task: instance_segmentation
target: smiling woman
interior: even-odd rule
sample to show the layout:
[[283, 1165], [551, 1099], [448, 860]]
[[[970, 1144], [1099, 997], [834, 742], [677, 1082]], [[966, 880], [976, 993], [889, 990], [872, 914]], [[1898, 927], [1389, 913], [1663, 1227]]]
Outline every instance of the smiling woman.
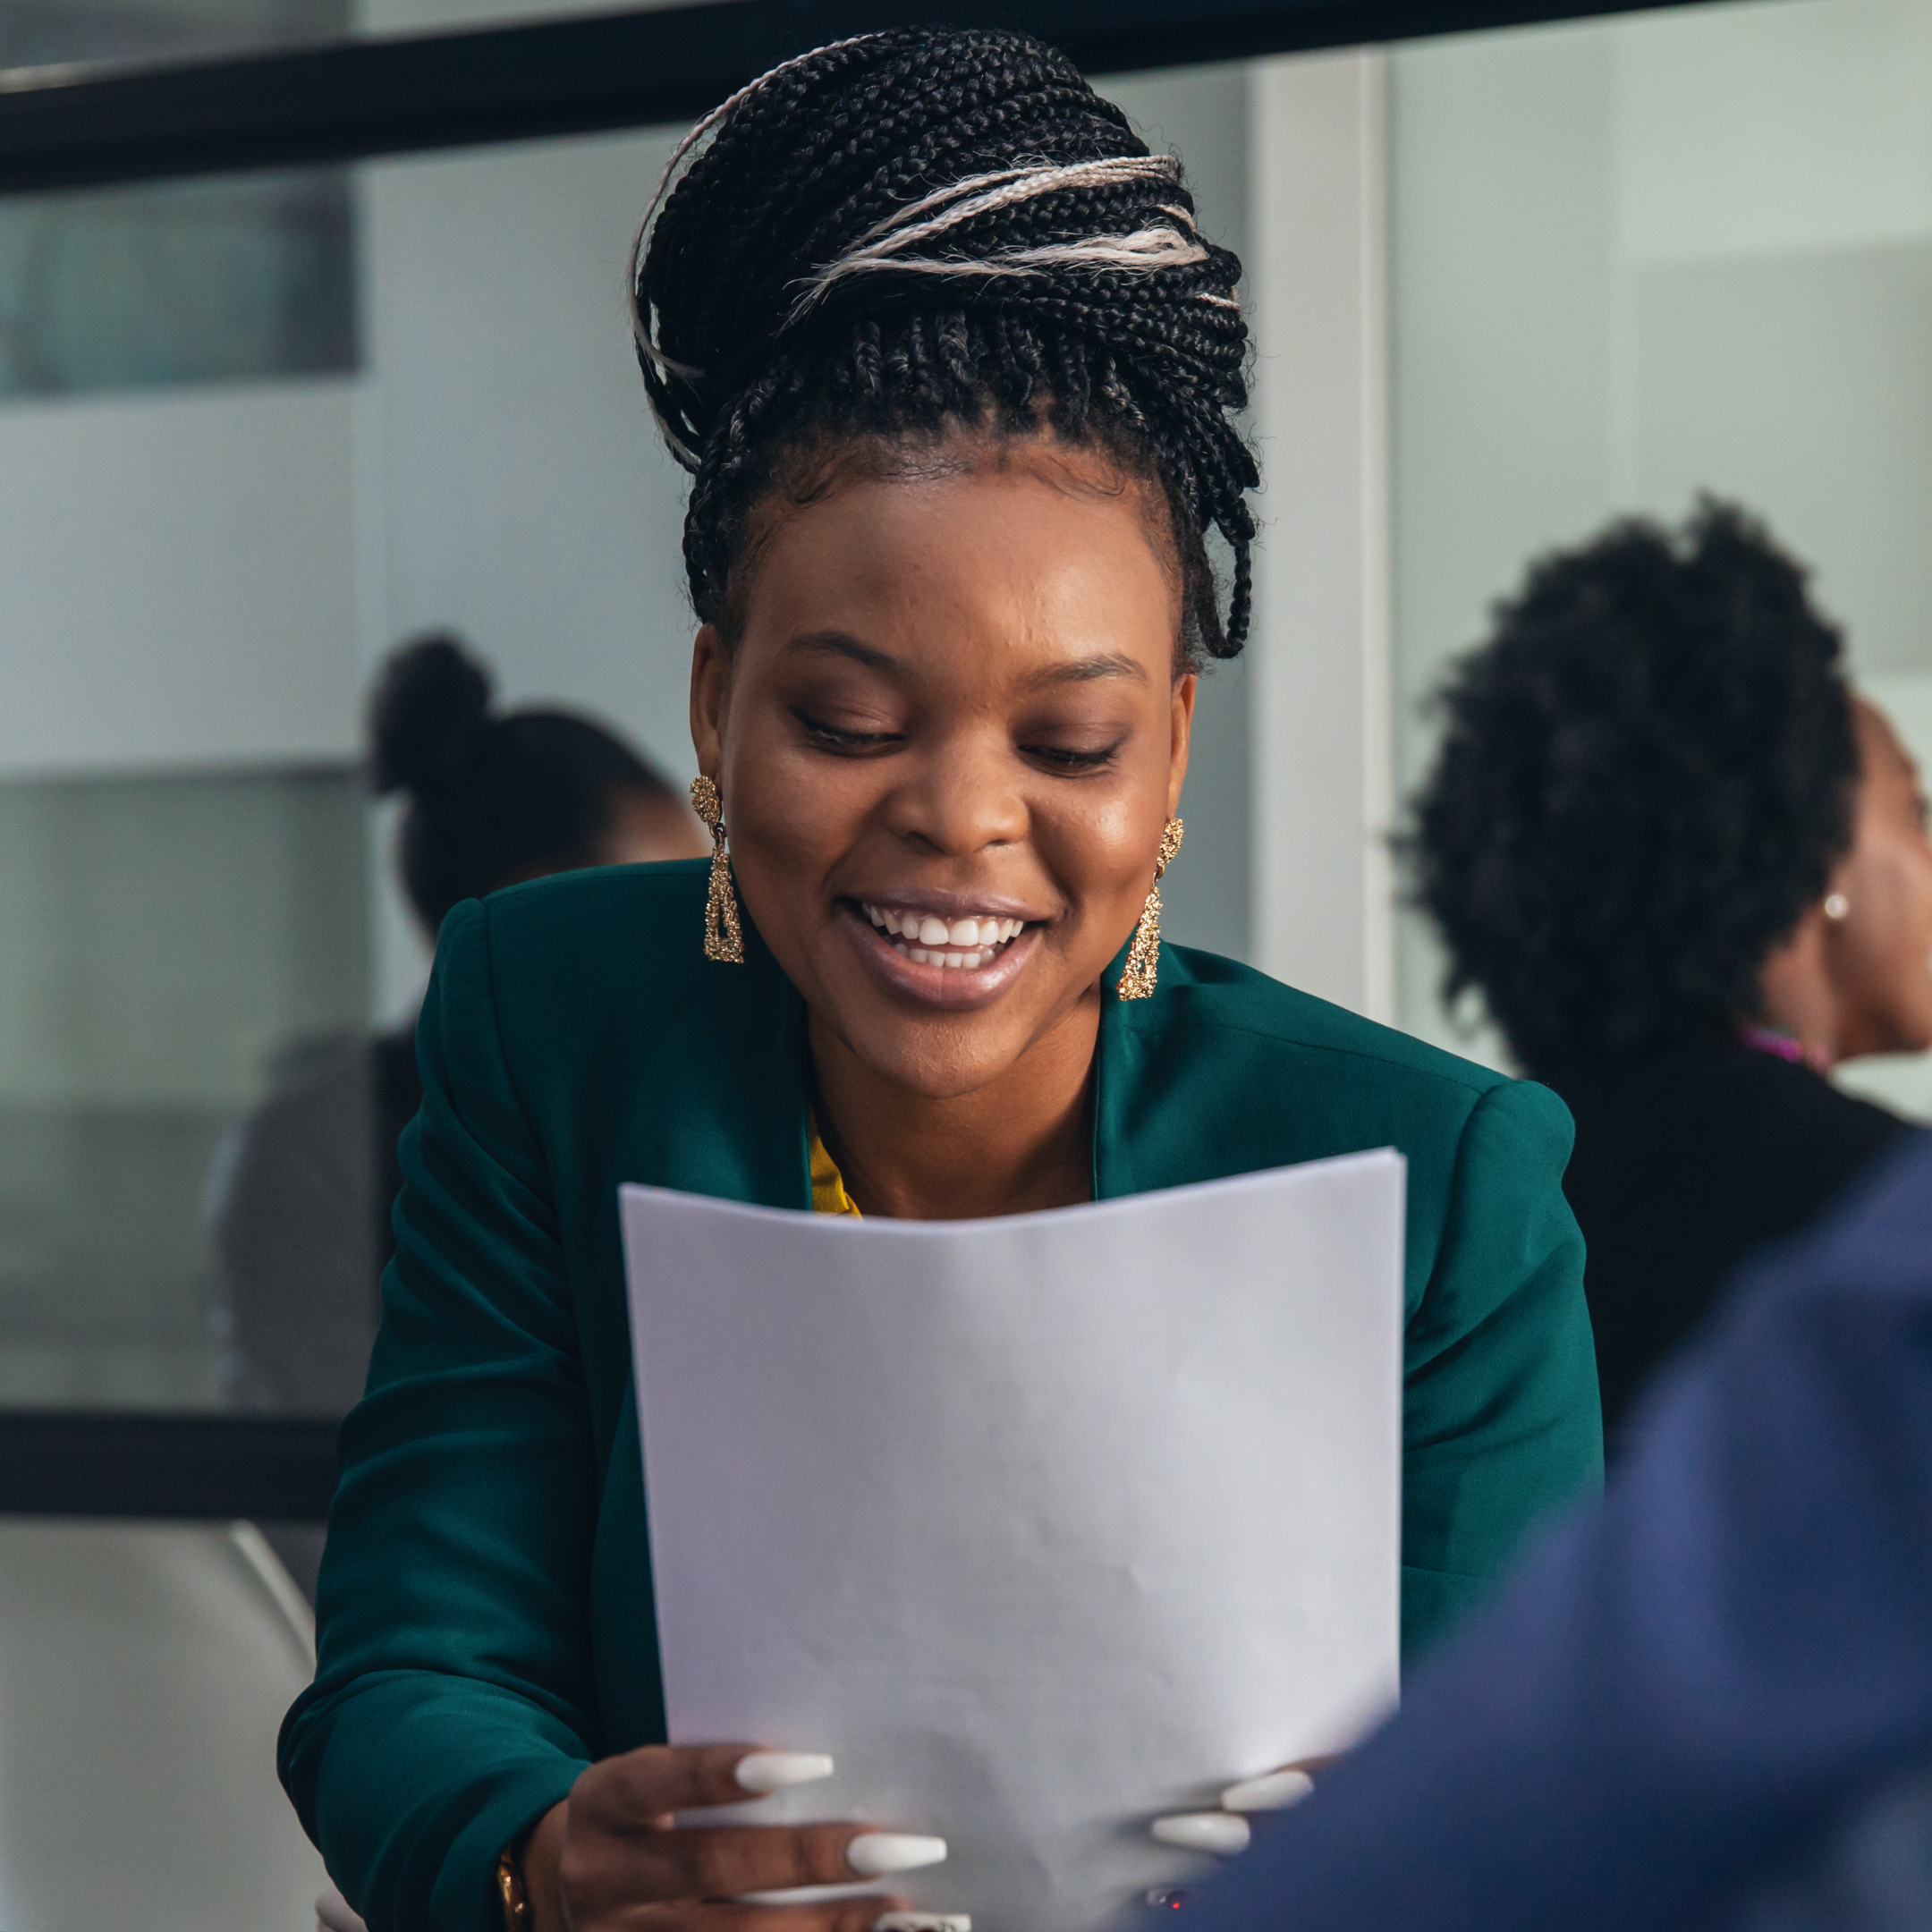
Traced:
[[[367, 1400], [348, 1421], [320, 1594], [320, 1673], [284, 1732], [283, 1775], [343, 1889], [376, 1926], [662, 1926], [668, 1932], [860, 1932], [880, 1919], [880, 1897], [752, 1906], [743, 1894], [887, 1875], [944, 1857], [943, 1842], [844, 1825], [690, 1830], [672, 1815], [826, 1774], [824, 1759], [742, 1744], [665, 1748], [615, 1199], [624, 1181], [795, 1209], [953, 1219], [1060, 1207], [1394, 1144], [1408, 1157], [1402, 1560], [1403, 1641], [1425, 1644], [1500, 1571], [1527, 1522], [1599, 1472], [1600, 1441], [1579, 1240], [1559, 1187], [1570, 1132], [1560, 1104], [1216, 958], [1162, 945], [1157, 879], [1176, 852], [1199, 663], [1240, 651], [1248, 628], [1250, 457], [1233, 424], [1245, 398], [1238, 261], [1203, 235], [1183, 177], [1049, 49], [1004, 32], [903, 30], [837, 44], [778, 67], [699, 124], [650, 203], [634, 264], [634, 329], [648, 393], [670, 446], [693, 474], [684, 546], [698, 620], [690, 705], [712, 863], [618, 869], [504, 892], [450, 914], [419, 1030], [425, 1108], [404, 1140], [397, 1246]], [[1170, 1841], [1228, 1849], [1246, 1827], [1222, 1815], [1161, 1821]], [[1216, 530], [1232, 560], [1224, 608], [1207, 546]], [[1263, 1779], [1258, 1806], [1306, 1784]]]

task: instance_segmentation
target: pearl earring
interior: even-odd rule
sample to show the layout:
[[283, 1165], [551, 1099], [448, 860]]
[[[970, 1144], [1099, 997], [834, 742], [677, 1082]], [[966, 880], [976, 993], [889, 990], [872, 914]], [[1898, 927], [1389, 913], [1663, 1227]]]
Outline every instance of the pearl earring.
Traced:
[[1849, 912], [1848, 901], [1843, 894], [1834, 892], [1827, 895], [1823, 902], [1823, 911], [1826, 918], [1834, 921], [1843, 921]]

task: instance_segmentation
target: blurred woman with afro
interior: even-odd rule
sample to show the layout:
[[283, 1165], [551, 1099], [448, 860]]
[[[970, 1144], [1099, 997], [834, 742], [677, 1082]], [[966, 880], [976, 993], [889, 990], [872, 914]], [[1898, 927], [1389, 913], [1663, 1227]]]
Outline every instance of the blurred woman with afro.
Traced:
[[1932, 1047], [1932, 849], [1918, 771], [1883, 713], [1848, 687], [1839, 632], [1809, 601], [1805, 572], [1745, 513], [1706, 499], [1680, 531], [1631, 520], [1532, 565], [1518, 595], [1497, 606], [1492, 637], [1457, 665], [1441, 699], [1446, 728], [1436, 765], [1417, 799], [1408, 846], [1419, 900], [1447, 943], [1447, 996], [1478, 990], [1524, 1071], [1555, 1088], [1574, 1113], [1578, 1140], [1564, 1186], [1588, 1243], [1587, 1282], [1607, 1426], [1614, 1434], [1644, 1373], [1697, 1323], [1734, 1262], [1756, 1244], [1801, 1226], [1904, 1127], [1895, 1114], [1840, 1091], [1824, 1076], [1844, 1059]]

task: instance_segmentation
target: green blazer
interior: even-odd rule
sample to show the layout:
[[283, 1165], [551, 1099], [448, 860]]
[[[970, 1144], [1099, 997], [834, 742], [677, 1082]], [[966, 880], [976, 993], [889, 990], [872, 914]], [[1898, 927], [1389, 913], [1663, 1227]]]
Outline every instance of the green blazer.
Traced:
[[[426, 1099], [402, 1141], [397, 1241], [365, 1399], [346, 1419], [318, 1599], [319, 1671], [283, 1727], [281, 1776], [339, 1886], [377, 1932], [500, 1927], [492, 1872], [500, 1849], [565, 1794], [588, 1760], [665, 1737], [616, 1202], [625, 1180], [765, 1205], [809, 1209], [806, 1017], [801, 999], [749, 928], [746, 965], [711, 965], [700, 954], [706, 866], [702, 861], [579, 873], [513, 888], [449, 915], [418, 1033]], [[1102, 1008], [1093, 1147], [1093, 1195], [1109, 1198], [1392, 1144], [1409, 1158], [1402, 1603], [1404, 1648], [1411, 1654], [1483, 1591], [1534, 1518], [1601, 1479], [1600, 1423], [1579, 1235], [1560, 1189], [1572, 1130], [1562, 1103], [1211, 955], [1165, 947], [1154, 997]]]

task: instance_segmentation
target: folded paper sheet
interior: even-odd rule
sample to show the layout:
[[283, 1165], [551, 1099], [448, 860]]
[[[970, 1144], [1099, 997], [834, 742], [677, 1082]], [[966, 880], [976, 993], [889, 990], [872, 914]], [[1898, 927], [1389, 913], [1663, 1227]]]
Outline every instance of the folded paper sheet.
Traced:
[[976, 1932], [1081, 1932], [1205, 1865], [1147, 1837], [1156, 1814], [1211, 1806], [1224, 1784], [1333, 1746], [1394, 1700], [1397, 1663], [1403, 1164], [1386, 1150], [1046, 1214], [970, 1223], [853, 1222], [627, 1187], [622, 1205], [669, 1732], [675, 1741], [742, 1741], [835, 1754], [836, 1779], [760, 1803], [747, 1818], [852, 1818], [948, 1839], [948, 1862], [895, 1883], [924, 1910], [970, 1912]]

